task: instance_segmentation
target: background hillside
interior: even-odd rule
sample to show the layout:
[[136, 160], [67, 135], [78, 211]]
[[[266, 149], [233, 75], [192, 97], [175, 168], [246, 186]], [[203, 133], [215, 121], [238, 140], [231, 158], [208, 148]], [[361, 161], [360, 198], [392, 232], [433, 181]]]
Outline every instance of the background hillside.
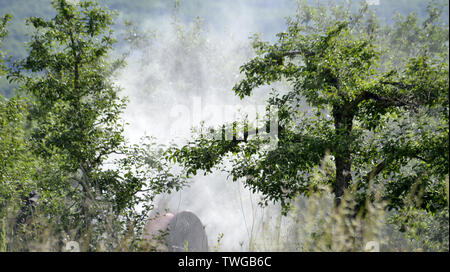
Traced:
[[[100, 4], [111, 9], [116, 10], [119, 14], [119, 20], [114, 21], [116, 30], [123, 28], [124, 22], [128, 20], [141, 27], [156, 30], [163, 20], [167, 19], [173, 11], [176, 1], [179, 5], [179, 15], [182, 20], [187, 22], [196, 17], [203, 18], [207, 30], [224, 30], [223, 22], [228, 19], [228, 21], [234, 17], [244, 16], [248, 11], [257, 16], [252, 16], [254, 28], [258, 33], [264, 33], [265, 38], [271, 38], [282, 29], [285, 22], [284, 18], [293, 14], [296, 8], [296, 0], [241, 0], [219, 1], [185, 0], [178, 1], [160, 0], [100, 0]], [[26, 55], [25, 45], [29, 31], [25, 23], [26, 18], [31, 16], [40, 17], [52, 17], [55, 13], [51, 6], [51, 0], [0, 0], [0, 15], [10, 13], [13, 17], [8, 27], [9, 34], [4, 43], [2, 50], [13, 59], [22, 58]], [[427, 2], [420, 0], [403, 0], [395, 1], [379, 0], [379, 5], [372, 5], [381, 20], [392, 21], [391, 18], [397, 13], [405, 15], [415, 11], [421, 17], [425, 16]], [[12, 94], [12, 86], [4, 79], [0, 79], [0, 93], [9, 98]], [[230, 9], [234, 12], [229, 13]]]

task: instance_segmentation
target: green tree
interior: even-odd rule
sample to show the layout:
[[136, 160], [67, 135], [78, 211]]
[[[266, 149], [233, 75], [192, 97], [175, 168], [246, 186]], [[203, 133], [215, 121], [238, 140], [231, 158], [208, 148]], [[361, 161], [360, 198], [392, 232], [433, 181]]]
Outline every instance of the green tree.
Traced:
[[[8, 21], [12, 20], [11, 19], [11, 15], [9, 14], [7, 14], [1, 18], [0, 19], [0, 48], [1, 46], [4, 38], [7, 34], [7, 28], [6, 28]], [[4, 61], [3, 51], [0, 51], [0, 75], [3, 75], [5, 69], [3, 65]]]
[[[82, 250], [95, 250], [99, 243], [108, 243], [108, 237], [112, 241], [106, 249], [118, 249], [120, 239], [132, 232], [134, 236], [145, 221], [154, 195], [164, 190], [179, 187], [178, 178], [168, 173], [168, 166], [162, 162], [151, 164], [147, 163], [161, 152], [148, 145], [143, 147], [126, 145], [123, 135], [124, 123], [119, 117], [126, 105], [124, 99], [119, 97], [119, 88], [112, 81], [112, 75], [123, 64], [123, 60], [114, 60], [109, 55], [115, 40], [109, 26], [113, 23], [112, 14], [91, 1], [81, 1], [76, 5], [64, 0], [53, 1], [57, 14], [52, 20], [32, 17], [27, 21], [35, 30], [30, 43], [28, 57], [15, 63], [15, 67], [9, 71], [9, 78], [20, 85], [19, 91], [30, 97], [28, 105], [31, 149], [43, 162], [35, 178], [37, 191], [41, 196], [41, 211], [53, 220], [56, 235], [70, 234], [71, 238], [82, 242]], [[145, 207], [139, 214], [137, 209], [138, 203]]]
[[[0, 240], [1, 250], [4, 251], [8, 249], [8, 238], [11, 234], [13, 224], [8, 220], [10, 216], [17, 213], [20, 208], [20, 200], [33, 190], [33, 184], [32, 177], [36, 170], [38, 165], [35, 157], [30, 150], [30, 145], [27, 141], [27, 134], [25, 130], [27, 114], [26, 104], [24, 100], [18, 97], [7, 99], [0, 94], [0, 216], [3, 220], [0, 222], [1, 230], [1, 236]], [[7, 35], [6, 24], [11, 19], [11, 15], [5, 15], [0, 22], [0, 46], [3, 38]], [[3, 65], [3, 55], [0, 51], [0, 76], [4, 76], [6, 68]]]
[[[201, 134], [184, 147], [172, 151], [172, 158], [183, 162], [190, 174], [196, 174], [197, 170], [210, 171], [231, 154], [232, 167], [229, 174], [235, 179], [244, 178], [245, 185], [264, 194], [266, 200], [280, 201], [284, 208], [288, 208], [290, 200], [301, 194], [307, 194], [323, 183], [332, 186], [338, 205], [346, 189], [352, 189], [361, 202], [368, 196], [372, 199], [377, 191], [383, 190], [380, 197], [391, 202], [391, 207], [402, 205], [412, 189], [425, 200], [419, 205], [429, 209], [438, 209], [445, 206], [445, 177], [448, 171], [448, 25], [441, 22], [442, 7], [430, 2], [428, 9], [429, 17], [421, 23], [413, 13], [406, 18], [398, 17], [395, 26], [382, 26], [364, 3], [356, 14], [341, 6], [310, 6], [301, 2], [298, 14], [287, 21], [287, 31], [277, 34], [278, 41], [272, 44], [262, 41], [256, 36], [252, 43], [257, 55], [241, 67], [244, 78], [234, 86], [234, 92], [242, 99], [250, 95], [260, 86], [279, 81], [287, 82], [289, 88], [286, 92], [275, 90], [267, 105], [278, 107], [278, 141], [275, 147], [268, 148], [269, 140], [258, 137], [250, 138], [251, 131], [246, 124], [240, 127], [245, 139], [215, 140], [207, 133]], [[319, 180], [313, 178], [313, 174], [319, 167], [321, 161], [327, 154], [331, 159], [331, 171]], [[236, 130], [236, 123], [227, 126]]]

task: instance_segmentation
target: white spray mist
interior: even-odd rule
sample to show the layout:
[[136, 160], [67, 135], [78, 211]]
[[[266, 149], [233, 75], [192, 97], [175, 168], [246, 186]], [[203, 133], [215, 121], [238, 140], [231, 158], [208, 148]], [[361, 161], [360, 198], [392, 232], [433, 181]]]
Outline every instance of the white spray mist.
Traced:
[[[191, 127], [199, 125], [202, 120], [207, 125], [221, 125], [225, 119], [224, 113], [246, 107], [263, 109], [270, 87], [262, 88], [256, 91], [256, 95], [243, 101], [239, 100], [232, 91], [232, 87], [240, 78], [239, 67], [253, 55], [248, 39], [243, 39], [256, 29], [252, 23], [255, 15], [248, 7], [240, 6], [239, 16], [235, 18], [225, 17], [222, 31], [209, 32], [205, 30], [200, 19], [196, 19], [189, 26], [169, 19], [159, 25], [155, 35], [149, 42], [148, 46], [133, 51], [127, 61], [128, 65], [116, 81], [123, 89], [123, 95], [129, 96], [129, 103], [123, 118], [130, 124], [125, 133], [131, 143], [137, 143], [142, 136], [147, 135], [156, 137], [160, 143], [175, 142], [179, 144], [185, 143], [191, 136]], [[189, 187], [170, 195], [160, 195], [156, 202], [158, 210], [167, 209], [174, 213], [185, 210], [194, 212], [205, 226], [211, 249], [217, 244], [217, 239], [222, 233], [221, 246], [216, 250], [231, 251], [250, 250], [250, 243], [264, 210], [258, 206], [259, 197], [243, 187], [242, 183], [229, 181], [225, 173], [216, 172], [205, 176], [200, 174], [192, 179]]]

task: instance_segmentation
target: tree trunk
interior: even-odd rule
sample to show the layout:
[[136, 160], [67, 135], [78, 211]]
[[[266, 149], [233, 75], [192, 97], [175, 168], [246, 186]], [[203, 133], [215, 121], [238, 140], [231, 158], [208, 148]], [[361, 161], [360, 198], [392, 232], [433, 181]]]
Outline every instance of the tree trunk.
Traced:
[[337, 207], [341, 202], [342, 197], [344, 193], [344, 190], [348, 188], [351, 182], [352, 178], [351, 173], [352, 161], [350, 149], [351, 143], [351, 134], [353, 122], [353, 114], [346, 111], [342, 108], [333, 107], [333, 113], [335, 124], [335, 131], [337, 138], [338, 145], [334, 149], [333, 151], [335, 159], [336, 171], [336, 178], [333, 189], [335, 194], [336, 200]]
[[340, 154], [335, 156], [336, 160], [336, 181], [334, 187], [334, 191], [336, 199], [336, 204], [339, 205], [345, 189], [349, 187], [349, 183], [350, 184], [352, 179], [351, 172], [351, 157], [349, 153], [344, 153], [346, 154]]

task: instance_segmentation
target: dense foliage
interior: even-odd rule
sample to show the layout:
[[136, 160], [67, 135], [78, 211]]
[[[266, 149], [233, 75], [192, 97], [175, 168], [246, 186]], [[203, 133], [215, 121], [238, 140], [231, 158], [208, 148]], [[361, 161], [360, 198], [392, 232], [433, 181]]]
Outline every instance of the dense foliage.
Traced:
[[[28, 44], [29, 54], [27, 58], [16, 61], [14, 67], [8, 70], [8, 78], [19, 85], [18, 93], [26, 96], [8, 100], [2, 108], [2, 123], [7, 126], [1, 130], [2, 160], [5, 170], [1, 180], [2, 202], [3, 207], [18, 207], [10, 211], [2, 209], [4, 216], [17, 216], [17, 222], [11, 226], [12, 236], [21, 241], [12, 239], [11, 244], [20, 245], [19, 250], [30, 248], [22, 231], [31, 232], [29, 240], [34, 240], [35, 232], [54, 222], [59, 224], [46, 229], [52, 231], [51, 235], [82, 241], [83, 250], [98, 249], [99, 243], [106, 249], [118, 246], [119, 238], [131, 231], [137, 239], [155, 194], [181, 186], [178, 178], [168, 173], [168, 167], [162, 159], [150, 164], [149, 160], [157, 158], [160, 152], [149, 142], [141, 146], [127, 146], [123, 136], [123, 122], [119, 117], [125, 106], [125, 100], [118, 97], [118, 88], [111, 80], [112, 73], [122, 64], [122, 60], [113, 60], [108, 55], [114, 43], [113, 32], [109, 27], [112, 23], [111, 13], [88, 0], [76, 6], [62, 0], [53, 3], [57, 13], [51, 21], [33, 16], [27, 21], [35, 30], [32, 39]], [[51, 244], [52, 249], [60, 248], [61, 244]], [[138, 204], [143, 204], [144, 209], [136, 210]], [[24, 208], [33, 212], [24, 214]], [[137, 246], [133, 240], [129, 247]]]
[[[306, 238], [295, 250], [364, 250], [364, 243], [381, 236], [377, 232], [387, 210], [394, 213], [388, 220], [409, 242], [408, 247], [431, 251], [448, 250], [449, 92], [449, 42], [448, 5], [436, 2], [411, 1], [407, 5], [420, 7], [421, 14], [396, 15], [391, 19], [391, 11], [380, 7], [329, 5], [310, 5], [300, 0], [296, 15], [287, 19], [286, 30], [267, 43], [258, 34], [252, 37], [254, 56], [243, 64], [232, 91], [241, 99], [250, 99], [263, 86], [275, 86], [266, 103], [268, 110], [276, 109], [276, 127], [272, 127], [274, 115], [269, 114], [255, 123], [249, 121], [228, 123], [212, 128], [200, 128], [183, 147], [158, 145], [150, 137], [135, 145], [128, 144], [124, 136], [126, 125], [121, 118], [127, 104], [113, 78], [126, 64], [130, 51], [123, 55], [116, 53], [117, 43], [112, 26], [117, 20], [116, 14], [91, 1], [54, 0], [51, 6], [33, 4], [39, 17], [27, 16], [28, 44], [13, 55], [0, 52], [0, 81], [7, 82], [7, 98], [0, 94], [0, 251], [63, 251], [70, 240], [79, 242], [82, 251], [153, 250], [142, 239], [143, 226], [158, 194], [183, 188], [191, 176], [225, 169], [234, 181], [241, 181], [254, 192], [262, 194], [262, 204], [281, 203], [283, 215], [295, 214], [292, 234], [302, 231]], [[216, 88], [210, 82], [229, 82], [229, 77], [223, 75], [234, 62], [223, 58], [201, 34], [203, 21], [197, 19], [190, 30], [185, 30], [178, 16], [179, 1], [175, 1], [174, 27], [178, 37], [168, 46], [147, 47], [148, 37], [127, 21], [124, 39], [117, 42], [130, 44], [129, 50], [154, 50], [162, 60], [170, 58], [174, 61], [153, 69], [159, 74], [143, 81], [156, 100], [163, 90], [161, 81], [168, 80], [180, 94], [178, 98], [159, 102], [165, 106], [178, 99], [183, 101], [194, 95], [204, 95]], [[0, 18], [0, 42], [19, 49], [26, 28], [18, 25], [8, 14]], [[158, 15], [167, 2], [114, 0], [107, 5], [138, 17], [146, 8]], [[295, 209], [301, 196], [309, 200], [310, 217], [304, 218]], [[205, 71], [217, 71], [216, 81], [203, 82]], [[185, 6], [189, 14], [195, 13], [196, 0]], [[145, 68], [152, 55], [147, 54], [138, 69]], [[199, 59], [206, 59], [209, 64], [201, 67]], [[259, 136], [276, 128], [276, 134]], [[298, 224], [299, 217], [304, 219], [301, 231]], [[356, 228], [361, 228], [361, 234], [354, 234]], [[219, 10], [220, 4], [210, 4]], [[363, 225], [368, 234], [362, 234]]]
[[[300, 194], [308, 194], [322, 184], [331, 184], [338, 204], [346, 189], [352, 189], [361, 200], [372, 199], [377, 194], [395, 208], [402, 207], [412, 190], [414, 195], [419, 195], [422, 201], [418, 206], [433, 211], [446, 207], [445, 180], [448, 170], [448, 27], [441, 19], [441, 7], [430, 4], [428, 8], [429, 17], [422, 22], [413, 14], [405, 18], [399, 18], [393, 27], [378, 24], [376, 17], [363, 5], [358, 13], [352, 14], [349, 9], [340, 8], [314, 7], [304, 4], [298, 16], [289, 20], [286, 32], [278, 34], [278, 41], [272, 44], [256, 38], [252, 42], [257, 55], [240, 68], [245, 77], [234, 87], [235, 94], [242, 98], [249, 96], [260, 86], [283, 80], [291, 86], [285, 93], [275, 90], [267, 105], [278, 108], [278, 140], [275, 147], [267, 148], [269, 142], [260, 137], [246, 138], [250, 132], [247, 125], [240, 125], [244, 139], [218, 140], [206, 134], [201, 135], [193, 142], [173, 152], [173, 156], [184, 163], [190, 173], [195, 173], [199, 169], [209, 171], [229, 154], [233, 154], [230, 174], [234, 180], [242, 178], [249, 187], [264, 194], [267, 200], [281, 201], [287, 209], [290, 201]], [[332, 159], [332, 175], [315, 181], [311, 176], [328, 153]], [[302, 101], [312, 108], [308, 112]]]

